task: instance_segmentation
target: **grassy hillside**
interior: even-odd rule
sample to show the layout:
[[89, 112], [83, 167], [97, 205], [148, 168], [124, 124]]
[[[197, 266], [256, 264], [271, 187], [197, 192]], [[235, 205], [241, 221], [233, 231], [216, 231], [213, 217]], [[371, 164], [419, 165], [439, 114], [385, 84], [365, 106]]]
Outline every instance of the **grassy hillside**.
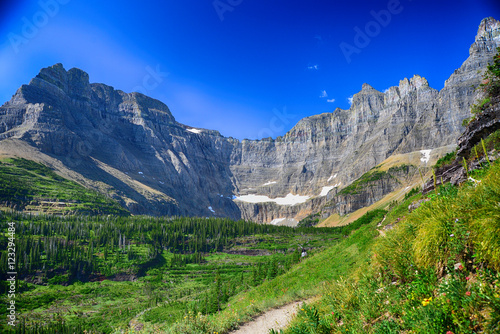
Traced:
[[26, 159], [9, 158], [0, 160], [0, 204], [4, 206], [32, 212], [41, 212], [55, 214], [104, 214], [129, 215], [117, 202], [95, 191], [83, 187], [56, 174], [52, 170], [41, 164]]
[[318, 303], [303, 308], [292, 327], [284, 333], [496, 333], [500, 331], [500, 289], [499, 283], [500, 255], [500, 164], [497, 163], [473, 174], [474, 178], [482, 181], [477, 185], [472, 182], [458, 188], [448, 185], [440, 189], [438, 194], [430, 195], [431, 201], [424, 203], [412, 213], [407, 213], [407, 204], [412, 198], [393, 209], [387, 216], [386, 222], [394, 224], [394, 228], [376, 241], [369, 261], [361, 269], [363, 274], [347, 274], [340, 280], [327, 282]]

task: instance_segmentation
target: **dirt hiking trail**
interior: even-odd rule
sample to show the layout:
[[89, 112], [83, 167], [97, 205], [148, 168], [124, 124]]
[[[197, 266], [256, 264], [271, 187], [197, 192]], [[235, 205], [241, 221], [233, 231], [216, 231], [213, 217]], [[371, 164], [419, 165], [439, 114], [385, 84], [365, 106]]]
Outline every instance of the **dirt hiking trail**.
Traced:
[[308, 303], [312, 300], [307, 300], [305, 301], [301, 301], [288, 304], [276, 309], [272, 309], [262, 314], [253, 320], [243, 325], [237, 330], [230, 332], [230, 334], [268, 334], [270, 329], [274, 329], [278, 330], [286, 327], [291, 320], [294, 314], [296, 314], [298, 309], [303, 302]]

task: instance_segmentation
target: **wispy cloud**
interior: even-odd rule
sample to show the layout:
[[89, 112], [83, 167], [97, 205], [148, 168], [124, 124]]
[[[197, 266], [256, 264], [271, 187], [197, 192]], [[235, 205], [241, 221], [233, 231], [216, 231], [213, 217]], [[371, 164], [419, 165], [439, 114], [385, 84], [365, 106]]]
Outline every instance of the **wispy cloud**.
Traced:
[[318, 97], [323, 98], [329, 97], [328, 96], [328, 95], [326, 91], [327, 90], [324, 90], [320, 93], [322, 94]]
[[314, 65], [313, 65], [306, 67], [310, 70], [318, 70], [319, 68], [320, 67], [316, 64]]
[[332, 103], [336, 102], [335, 101], [335, 99], [327, 99], [327, 102]]
[[351, 96], [347, 98], [347, 100], [350, 106], [351, 104], [352, 106], [353, 101], [353, 97], [351, 94]]

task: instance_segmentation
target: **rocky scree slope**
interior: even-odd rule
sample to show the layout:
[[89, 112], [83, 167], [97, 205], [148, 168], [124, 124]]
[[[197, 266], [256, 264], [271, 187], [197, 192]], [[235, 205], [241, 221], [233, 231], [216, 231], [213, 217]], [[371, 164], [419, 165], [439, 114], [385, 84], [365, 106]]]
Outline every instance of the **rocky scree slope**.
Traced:
[[[302, 120], [284, 136], [273, 139], [240, 141], [222, 136], [216, 131], [197, 129], [176, 122], [167, 106], [161, 102], [138, 93], [123, 93], [103, 84], [90, 84], [88, 74], [78, 69], [65, 70], [60, 63], [44, 69], [27, 85], [23, 85], [10, 100], [0, 108], [0, 144], [13, 150], [20, 141], [55, 160], [62, 161], [63, 167], [84, 176], [80, 181], [94, 188], [97, 181], [109, 185], [111, 194], [133, 213], [205, 216], [223, 216], [267, 222], [280, 218], [300, 218], [323, 207], [336, 193], [393, 154], [433, 149], [454, 143], [463, 130], [462, 120], [470, 116], [470, 106], [474, 101], [481, 74], [500, 44], [500, 23], [492, 18], [482, 20], [468, 59], [450, 76], [441, 92], [431, 88], [426, 79], [416, 75], [381, 93], [366, 83], [354, 97], [349, 110], [337, 109], [333, 112], [309, 117]], [[380, 191], [364, 197], [367, 203], [376, 201], [386, 191]], [[343, 213], [365, 203], [345, 203]]]

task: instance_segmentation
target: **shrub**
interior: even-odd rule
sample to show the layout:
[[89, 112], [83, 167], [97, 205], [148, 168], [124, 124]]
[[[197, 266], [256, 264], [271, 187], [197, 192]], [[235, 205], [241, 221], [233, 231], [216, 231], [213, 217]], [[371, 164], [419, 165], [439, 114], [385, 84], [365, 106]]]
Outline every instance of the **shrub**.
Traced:
[[483, 90], [485, 92], [490, 96], [496, 96], [500, 94], [500, 47], [497, 47], [497, 53], [493, 59], [493, 63], [490, 63], [487, 67], [487, 69], [484, 75], [484, 79], [480, 86]]
[[453, 162], [456, 158], [456, 151], [453, 151], [440, 158], [433, 167], [436, 170], [443, 166], [447, 165]]

